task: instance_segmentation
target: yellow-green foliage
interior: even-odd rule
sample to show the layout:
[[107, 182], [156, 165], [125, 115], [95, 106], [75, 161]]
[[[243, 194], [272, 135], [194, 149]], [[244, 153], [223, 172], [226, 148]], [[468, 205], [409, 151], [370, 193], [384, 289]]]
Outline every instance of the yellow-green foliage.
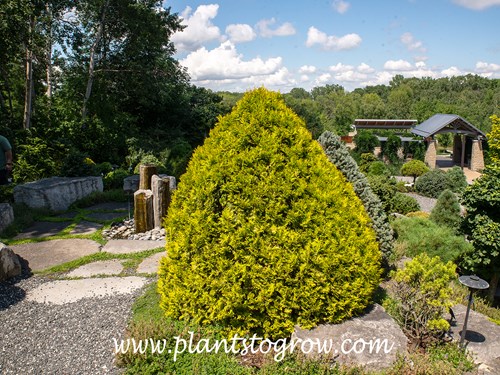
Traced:
[[450, 283], [456, 276], [455, 272], [456, 266], [450, 261], [444, 264], [438, 256], [430, 258], [425, 252], [417, 256], [411, 261], [407, 262], [404, 268], [393, 273], [393, 279], [396, 284], [394, 288], [395, 297], [398, 304], [395, 310], [395, 317], [401, 324], [407, 335], [421, 343], [432, 337], [438, 337], [450, 328], [449, 323], [443, 318], [443, 314], [452, 306], [452, 290]]
[[296, 324], [308, 329], [323, 321], [338, 322], [361, 312], [368, 304], [379, 281], [381, 256], [369, 218], [351, 186], [324, 154], [319, 144], [312, 139], [302, 120], [286, 107], [280, 95], [261, 88], [247, 93], [230, 114], [221, 118], [202, 147], [196, 150], [174, 196], [165, 225], [168, 233], [167, 254], [160, 265], [158, 286], [161, 297], [161, 306], [169, 317], [221, 325], [229, 335], [257, 333], [269, 338], [283, 337], [291, 333]]

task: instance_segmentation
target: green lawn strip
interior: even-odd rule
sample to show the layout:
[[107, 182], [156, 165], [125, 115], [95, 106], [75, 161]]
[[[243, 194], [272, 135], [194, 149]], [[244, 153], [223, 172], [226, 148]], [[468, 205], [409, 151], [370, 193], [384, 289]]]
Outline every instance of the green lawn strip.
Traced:
[[99, 252], [82, 257], [78, 259], [55, 266], [42, 271], [34, 272], [38, 275], [44, 276], [48, 276], [54, 274], [60, 274], [68, 272], [74, 269], [87, 264], [98, 261], [102, 261], [116, 259], [121, 259], [133, 261], [139, 263], [144, 259], [154, 254], [164, 250], [164, 247], [153, 249], [135, 253], [119, 254], [115, 254], [104, 252]]
[[[220, 341], [224, 338], [220, 334], [220, 328], [212, 326], [206, 327], [166, 318], [163, 311], [159, 306], [160, 298], [156, 288], [156, 281], [147, 286], [143, 295], [137, 299], [132, 308], [132, 315], [127, 331], [129, 336], [124, 339], [131, 345], [126, 353], [117, 353], [117, 361], [119, 365], [126, 368], [125, 374], [151, 374], [155, 373], [178, 374], [263, 374], [267, 375], [290, 374], [364, 374], [360, 368], [347, 370], [332, 366], [332, 362], [306, 359], [296, 354], [284, 356], [283, 360], [278, 362], [274, 360], [272, 351], [261, 359], [260, 368], [242, 364], [247, 358], [234, 354], [225, 352], [223, 344], [218, 352], [203, 353], [189, 352], [189, 346], [182, 353], [178, 353], [174, 361], [175, 349], [177, 340], [181, 349], [183, 339], [189, 345], [189, 340], [193, 337], [191, 349], [195, 349], [199, 342], [199, 348], [205, 347], [203, 342], [210, 339], [208, 347], [213, 347], [216, 339]], [[153, 352], [149, 349], [144, 353], [133, 353], [133, 346], [132, 337], [137, 345], [141, 339], [143, 344], [160, 342], [161, 346], [165, 345], [163, 353]], [[228, 339], [228, 348], [231, 349], [231, 343]], [[248, 363], [252, 363], [250, 357]]]

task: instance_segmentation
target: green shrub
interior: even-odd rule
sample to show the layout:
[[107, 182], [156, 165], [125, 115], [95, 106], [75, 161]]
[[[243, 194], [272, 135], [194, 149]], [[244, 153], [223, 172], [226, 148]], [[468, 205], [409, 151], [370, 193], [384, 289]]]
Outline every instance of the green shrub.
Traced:
[[439, 225], [445, 226], [449, 227], [458, 233], [461, 221], [460, 209], [460, 205], [456, 196], [451, 190], [447, 189], [441, 193], [437, 200], [436, 204], [431, 213], [430, 219]]
[[433, 198], [437, 198], [441, 193], [449, 187], [449, 182], [447, 174], [443, 171], [439, 169], [434, 169], [424, 174], [417, 179], [415, 185], [415, 190], [422, 195]]
[[430, 215], [428, 212], [422, 211], [413, 211], [415, 212], [410, 212], [406, 214], [406, 216], [411, 218], [412, 217], [417, 217], [421, 218], [428, 219]]
[[458, 166], [454, 166], [454, 167], [448, 170], [446, 174], [448, 179], [448, 188], [453, 192], [461, 194], [465, 189], [468, 185], [466, 177], [462, 169]]
[[391, 174], [390, 173], [386, 166], [384, 162], [380, 161], [377, 161], [370, 163], [368, 167], [368, 173], [369, 175], [382, 176], [388, 176]]
[[95, 176], [99, 174], [95, 164], [92, 160], [88, 158], [88, 155], [76, 150], [72, 150], [66, 157], [63, 162], [61, 170], [61, 175], [67, 177], [76, 177], [91, 176]]
[[168, 317], [204, 324], [216, 324], [222, 326], [227, 335], [256, 333], [268, 338], [287, 337], [297, 325], [307, 329], [325, 321], [336, 323], [363, 311], [370, 301], [379, 281], [381, 256], [370, 219], [353, 189], [334, 165], [329, 162], [318, 143], [313, 141], [303, 122], [284, 103], [280, 95], [261, 88], [247, 93], [230, 114], [221, 117], [202, 147], [197, 148], [174, 195], [165, 224], [168, 233], [167, 252], [160, 265], [158, 286], [161, 297], [161, 306]]
[[392, 274], [394, 284], [391, 289], [392, 295], [397, 303], [393, 307], [392, 315], [401, 326], [406, 335], [420, 345], [426, 345], [431, 341], [441, 338], [443, 334], [449, 330], [450, 324], [442, 317], [452, 305], [450, 282], [456, 278], [455, 271], [455, 265], [451, 262], [443, 263], [439, 257], [430, 257], [423, 252], [405, 264], [404, 268], [398, 270]]
[[388, 214], [392, 212], [392, 199], [395, 195], [397, 191], [396, 187], [397, 181], [393, 178], [388, 178], [385, 176], [367, 176], [370, 186], [372, 190], [377, 196], [380, 200], [382, 204], [384, 211]]
[[168, 174], [179, 178], [186, 170], [188, 163], [193, 152], [193, 148], [191, 146], [185, 139], [179, 139], [175, 141], [172, 147], [168, 149], [168, 156], [165, 163], [167, 172]]
[[440, 226], [431, 220], [419, 217], [414, 217], [410, 218], [404, 218], [393, 220], [392, 225], [397, 239], [396, 241], [406, 256], [412, 257], [425, 252], [431, 256], [440, 256], [443, 261], [454, 261], [462, 254], [472, 249], [472, 245], [461, 236], [457, 236], [450, 228]]
[[123, 180], [127, 177], [129, 176], [128, 172], [123, 169], [120, 168], [115, 170], [111, 171], [104, 176], [103, 180], [104, 188], [105, 190], [116, 189], [122, 189], [123, 187]]
[[360, 171], [364, 173], [368, 173], [369, 166], [374, 162], [378, 161], [377, 157], [372, 153], [364, 153], [360, 155], [359, 159], [359, 163], [358, 163]]
[[[352, 184], [357, 195], [361, 200], [368, 214], [372, 220], [374, 229], [376, 232], [380, 248], [385, 258], [389, 258], [392, 252], [393, 240], [393, 234], [382, 204], [380, 200], [372, 190], [366, 177], [360, 171], [356, 163], [350, 154], [347, 148], [339, 137], [328, 131], [322, 134], [318, 140], [323, 148], [329, 160], [341, 171], [348, 181]], [[364, 154], [360, 157], [365, 160], [372, 160], [373, 154]]]
[[419, 160], [412, 160], [402, 165], [401, 172], [403, 176], [410, 176], [414, 178], [413, 182], [415, 183], [416, 178], [426, 173], [430, 170], [425, 163]]
[[379, 146], [380, 142], [376, 136], [370, 132], [365, 130], [361, 130], [355, 135], [353, 140], [356, 146], [354, 150], [360, 154], [370, 153], [373, 154], [375, 147]]
[[97, 164], [96, 163], [95, 167], [97, 174], [102, 176], [106, 176], [109, 172], [113, 171], [113, 165], [109, 162], [105, 162]]
[[396, 192], [392, 198], [390, 202], [391, 206], [391, 213], [399, 213], [404, 215], [410, 212], [418, 211], [420, 210], [420, 206], [416, 199], [412, 197], [399, 192]]
[[57, 175], [60, 169], [60, 166], [57, 160], [57, 152], [44, 140], [38, 137], [28, 137], [26, 143], [19, 146], [17, 151], [15, 164], [13, 170], [13, 180], [17, 183], [23, 183], [37, 180]]
[[139, 174], [140, 169], [140, 165], [149, 164], [155, 165], [157, 169], [157, 173], [164, 173], [165, 171], [165, 167], [163, 163], [154, 155], [151, 153], [145, 153], [140, 159], [138, 163], [135, 165], [134, 170], [134, 174]]
[[398, 192], [405, 193], [409, 192], [411, 189], [408, 187], [407, 187], [405, 182], [403, 181], [397, 181], [396, 185], [396, 189]]
[[398, 153], [398, 152], [402, 145], [402, 142], [400, 137], [394, 134], [390, 134], [387, 139], [385, 143], [383, 143], [382, 150], [382, 154], [386, 156], [388, 156], [387, 157], [391, 163], [398, 163], [400, 160]]

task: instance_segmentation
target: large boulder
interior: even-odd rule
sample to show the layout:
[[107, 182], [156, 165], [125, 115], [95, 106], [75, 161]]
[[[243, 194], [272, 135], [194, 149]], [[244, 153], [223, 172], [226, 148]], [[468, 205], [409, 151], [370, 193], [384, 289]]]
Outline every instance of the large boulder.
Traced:
[[54, 211], [65, 211], [72, 203], [89, 195], [94, 192], [103, 191], [103, 184], [102, 177], [95, 177], [90, 176], [86, 177], [55, 177], [43, 179], [34, 182], [18, 185], [14, 188], [14, 198], [16, 203], [23, 203], [32, 208], [45, 208]]
[[0, 242], [0, 281], [4, 281], [12, 277], [20, 275], [22, 270], [21, 264], [18, 256], [9, 248], [4, 244]]
[[7, 203], [0, 203], [0, 233], [13, 222], [14, 218], [14, 215], [13, 210], [11, 205]]
[[390, 368], [397, 359], [399, 353], [403, 355], [407, 353], [408, 340], [395, 320], [378, 304], [374, 304], [372, 308], [363, 316], [356, 318], [350, 319], [340, 324], [322, 324], [311, 330], [304, 330], [297, 327], [291, 338], [296, 344], [296, 348], [308, 356], [313, 357], [321, 356], [334, 359], [337, 363], [347, 366], [363, 366], [373, 371], [382, 371]]

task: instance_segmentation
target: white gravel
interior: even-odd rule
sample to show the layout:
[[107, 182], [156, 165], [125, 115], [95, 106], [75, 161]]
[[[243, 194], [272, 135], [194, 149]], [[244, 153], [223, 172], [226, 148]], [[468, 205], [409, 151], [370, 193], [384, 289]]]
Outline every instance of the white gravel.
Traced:
[[51, 280], [36, 276], [22, 279], [18, 278], [8, 282], [0, 283], [0, 374], [120, 374], [124, 371], [114, 365], [114, 345], [113, 338], [122, 338], [130, 315], [131, 307], [136, 297], [141, 293], [141, 288], [128, 295], [108, 296], [104, 298], [86, 298], [73, 303], [58, 305], [31, 302], [26, 299], [26, 294]]

